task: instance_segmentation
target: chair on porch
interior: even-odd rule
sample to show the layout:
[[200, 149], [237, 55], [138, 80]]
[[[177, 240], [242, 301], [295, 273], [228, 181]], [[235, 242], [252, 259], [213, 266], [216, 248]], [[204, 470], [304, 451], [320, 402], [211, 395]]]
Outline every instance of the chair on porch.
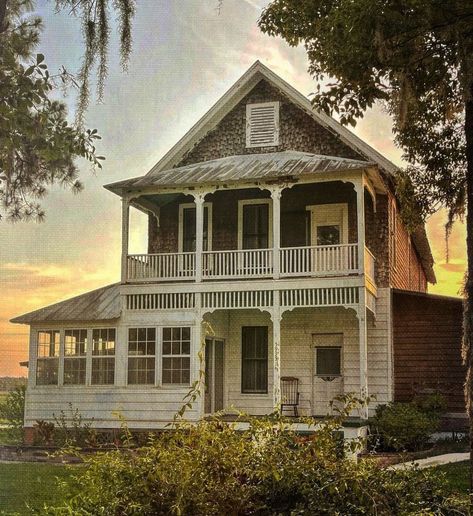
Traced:
[[292, 407], [294, 412], [294, 416], [298, 417], [299, 394], [298, 389], [299, 379], [295, 377], [281, 377], [281, 413], [283, 413], [285, 407]]

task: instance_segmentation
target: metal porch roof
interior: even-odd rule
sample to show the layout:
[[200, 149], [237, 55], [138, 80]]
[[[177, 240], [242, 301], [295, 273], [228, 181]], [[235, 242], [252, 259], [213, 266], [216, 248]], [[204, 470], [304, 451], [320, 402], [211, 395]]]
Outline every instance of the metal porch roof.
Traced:
[[115, 319], [121, 316], [120, 294], [119, 290], [120, 284], [116, 283], [83, 294], [75, 297], [37, 310], [11, 319], [12, 323], [28, 324], [40, 322], [92, 321], [107, 320]]
[[358, 170], [375, 165], [372, 162], [293, 151], [278, 152], [238, 155], [230, 156], [209, 161], [201, 162], [162, 171], [151, 172], [143, 176], [105, 185], [106, 188], [116, 193], [150, 187], [166, 187], [191, 186], [206, 183], [220, 183], [241, 182], [303, 176], [313, 174], [352, 170]]

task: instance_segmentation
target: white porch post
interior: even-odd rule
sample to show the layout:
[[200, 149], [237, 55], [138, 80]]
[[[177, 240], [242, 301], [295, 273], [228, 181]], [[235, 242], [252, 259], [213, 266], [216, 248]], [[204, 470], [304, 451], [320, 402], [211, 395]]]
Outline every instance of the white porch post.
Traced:
[[358, 265], [359, 273], [365, 275], [365, 265], [364, 261], [365, 253], [365, 216], [364, 193], [364, 188], [363, 177], [360, 177], [360, 181], [356, 183], [355, 188], [357, 196], [357, 228], [358, 250]]
[[273, 278], [277, 280], [280, 276], [280, 207], [281, 203], [280, 203], [282, 192], [282, 187], [277, 187], [270, 190], [272, 201], [272, 218], [273, 250]]
[[193, 194], [196, 207], [196, 240], [195, 263], [195, 282], [202, 282], [202, 255], [203, 251], [204, 211], [204, 205], [205, 193], [197, 193]]
[[122, 200], [122, 251], [121, 274], [121, 279], [122, 283], [126, 283], [128, 274], [128, 255], [129, 233], [129, 212], [130, 206], [128, 198], [123, 197]]
[[[360, 385], [360, 396], [365, 399], [368, 395], [368, 357], [367, 334], [366, 302], [366, 291], [365, 286], [359, 287], [359, 304], [357, 314], [359, 326], [359, 363]], [[362, 409], [362, 418], [368, 418], [368, 408], [367, 406]]]
[[276, 290], [273, 293], [274, 298], [273, 303], [273, 307], [271, 315], [272, 322], [273, 338], [273, 402], [275, 410], [279, 410], [281, 403], [281, 361], [280, 357], [281, 337], [281, 320], [282, 316], [280, 307], [279, 292], [280, 291]]
[[[203, 342], [205, 338], [204, 319], [204, 314], [202, 310], [202, 293], [195, 293], [195, 301], [196, 305], [195, 314], [196, 314], [194, 336], [193, 341], [194, 343], [191, 362], [193, 373], [191, 379], [191, 384], [201, 381], [199, 388], [201, 389], [200, 394], [195, 401], [196, 411], [198, 415], [198, 419], [203, 419], [205, 412], [205, 386], [202, 381], [202, 372], [205, 371], [205, 348], [203, 348]], [[204, 382], [207, 380], [203, 377]]]

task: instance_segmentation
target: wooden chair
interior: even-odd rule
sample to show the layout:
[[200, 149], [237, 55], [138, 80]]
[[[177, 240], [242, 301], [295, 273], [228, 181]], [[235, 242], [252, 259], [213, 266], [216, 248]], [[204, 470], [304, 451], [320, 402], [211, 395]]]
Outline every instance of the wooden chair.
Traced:
[[300, 395], [298, 391], [298, 387], [299, 379], [295, 377], [281, 377], [281, 414], [285, 407], [292, 407], [294, 412], [294, 416], [298, 418], [298, 411], [299, 399]]

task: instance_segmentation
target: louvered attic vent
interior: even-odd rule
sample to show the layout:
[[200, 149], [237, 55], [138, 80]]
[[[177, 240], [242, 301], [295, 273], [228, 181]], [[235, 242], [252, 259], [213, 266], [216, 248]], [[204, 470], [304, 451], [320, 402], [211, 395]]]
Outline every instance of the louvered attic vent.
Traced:
[[279, 102], [266, 102], [268, 103], [247, 104], [246, 109], [246, 147], [253, 147], [276, 146], [279, 144]]

